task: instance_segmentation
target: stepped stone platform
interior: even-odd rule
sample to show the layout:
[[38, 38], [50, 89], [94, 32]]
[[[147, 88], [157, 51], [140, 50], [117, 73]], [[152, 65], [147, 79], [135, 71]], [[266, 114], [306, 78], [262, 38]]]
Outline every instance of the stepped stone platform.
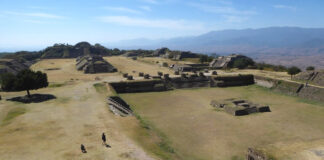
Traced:
[[108, 97], [108, 102], [110, 110], [115, 114], [118, 115], [123, 116], [121, 117], [132, 116], [133, 114], [133, 112], [129, 106], [124, 100], [117, 96], [110, 96], [112, 97]]
[[76, 59], [77, 63], [76, 66], [77, 70], [81, 70], [85, 72], [83, 73], [104, 73], [117, 72], [117, 69], [110, 64], [110, 63], [103, 59], [103, 57], [98, 55], [86, 55], [88, 56], [79, 57]]
[[255, 104], [245, 100], [232, 100], [233, 99], [229, 100], [220, 101], [212, 100], [210, 104], [210, 105], [216, 108], [223, 109], [224, 109], [224, 111], [232, 115], [237, 116], [241, 116], [259, 112], [271, 112], [270, 107], [265, 105], [261, 105]]

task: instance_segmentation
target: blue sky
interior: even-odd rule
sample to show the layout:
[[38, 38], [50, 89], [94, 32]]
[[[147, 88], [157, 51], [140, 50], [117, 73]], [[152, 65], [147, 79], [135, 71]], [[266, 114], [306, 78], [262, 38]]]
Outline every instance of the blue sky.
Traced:
[[122, 40], [141, 38], [158, 39], [196, 35], [202, 34], [213, 30], [234, 29], [257, 28], [276, 26], [292, 26], [314, 28], [324, 27], [324, 20], [323, 16], [324, 0], [0, 0], [0, 51], [11, 50], [42, 48], [57, 43], [67, 43], [74, 44], [80, 41], [87, 41], [93, 43], [100, 43], [107, 44]]

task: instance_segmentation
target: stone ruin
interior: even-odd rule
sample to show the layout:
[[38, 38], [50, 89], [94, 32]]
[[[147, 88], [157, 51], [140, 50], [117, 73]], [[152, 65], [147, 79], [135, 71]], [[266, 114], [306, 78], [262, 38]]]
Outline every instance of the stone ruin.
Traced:
[[308, 83], [310, 83], [321, 86], [324, 86], [324, 70], [317, 70], [315, 71], [306, 71], [302, 72], [295, 76], [294, 77], [293, 79], [298, 80], [304, 81]]
[[[240, 86], [254, 84], [254, 80], [253, 75], [239, 75], [233, 76], [235, 75], [227, 76], [207, 76], [202, 73], [189, 75], [182, 73], [180, 77], [171, 77], [167, 73], [162, 76], [149, 76], [148, 74], [144, 74], [144, 80], [127, 81], [121, 82], [115, 82], [109, 83], [112, 88], [118, 93], [126, 93], [147, 92], [154, 92], [185, 88], [189, 88], [212, 87], [221, 87]], [[126, 78], [128, 74], [122, 75]]]
[[270, 107], [265, 105], [261, 105], [255, 104], [245, 100], [230, 100], [220, 101], [212, 100], [210, 104], [212, 106], [219, 109], [224, 109], [224, 111], [232, 115], [237, 116], [241, 116], [259, 112], [271, 112]]
[[77, 63], [76, 66], [77, 70], [81, 70], [85, 72], [83, 73], [106, 73], [117, 72], [117, 69], [110, 64], [110, 63], [103, 59], [103, 57], [98, 55], [86, 55], [88, 56], [79, 57], [76, 59]]
[[206, 69], [210, 68], [209, 67], [208, 64], [174, 64], [169, 67], [174, 70], [176, 72], [187, 72], [200, 71]]
[[124, 100], [117, 96], [112, 96], [108, 98], [108, 104], [110, 109], [114, 114], [119, 115], [123, 117], [129, 116], [133, 115], [133, 112], [129, 106]]
[[238, 59], [244, 58], [248, 58], [247, 57], [242, 55], [236, 54], [232, 54], [228, 56], [221, 56], [217, 58], [214, 59], [209, 65], [210, 68], [217, 69], [222, 69], [229, 68], [232, 64], [233, 66], [234, 61]]

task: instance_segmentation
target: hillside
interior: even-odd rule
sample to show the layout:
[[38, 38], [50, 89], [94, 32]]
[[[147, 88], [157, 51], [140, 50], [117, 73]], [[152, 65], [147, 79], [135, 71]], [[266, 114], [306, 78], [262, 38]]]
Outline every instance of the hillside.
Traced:
[[196, 36], [177, 38], [155, 41], [147, 45], [143, 44], [141, 39], [130, 41], [123, 41], [128, 42], [128, 46], [124, 45], [124, 47], [132, 48], [130, 46], [145, 48], [167, 47], [171, 49], [184, 50], [189, 50], [193, 52], [226, 54], [239, 53], [249, 56], [259, 61], [270, 63], [285, 65], [297, 65], [301, 67], [305, 67], [308, 65], [314, 65], [320, 68], [324, 68], [324, 28], [313, 29], [292, 27], [271, 27], [269, 28], [236, 30], [213, 31], [202, 35]]
[[109, 49], [99, 44], [91, 45], [90, 43], [86, 42], [81, 42], [74, 45], [64, 44], [55, 44], [52, 46], [45, 48], [44, 50], [31, 52], [26, 51], [22, 51], [14, 53], [5, 53], [1, 55], [1, 58], [16, 59], [34, 60], [37, 59], [41, 58], [45, 59], [54, 58], [77, 58], [75, 57], [91, 54], [106, 56], [118, 55], [124, 53], [118, 49]]

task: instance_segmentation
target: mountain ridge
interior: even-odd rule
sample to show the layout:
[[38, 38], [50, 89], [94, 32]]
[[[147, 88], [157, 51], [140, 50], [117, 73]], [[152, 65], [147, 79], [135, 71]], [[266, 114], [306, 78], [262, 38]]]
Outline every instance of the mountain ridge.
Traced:
[[[284, 65], [300, 65], [304, 67], [308, 65], [314, 65], [324, 69], [324, 28], [313, 28], [291, 27], [266, 27], [268, 28], [250, 29], [232, 29], [217, 31], [211, 31], [202, 35], [165, 39], [167, 40], [158, 40], [146, 45], [139, 40], [129, 40], [127, 45], [124, 44], [122, 48], [126, 48], [130, 49], [135, 47], [145, 49], [149, 49], [167, 47], [173, 50], [183, 50], [207, 54], [214, 53], [227, 55], [233, 53], [238, 53], [246, 55], [261, 61]], [[305, 59], [305, 63], [301, 61]]]

